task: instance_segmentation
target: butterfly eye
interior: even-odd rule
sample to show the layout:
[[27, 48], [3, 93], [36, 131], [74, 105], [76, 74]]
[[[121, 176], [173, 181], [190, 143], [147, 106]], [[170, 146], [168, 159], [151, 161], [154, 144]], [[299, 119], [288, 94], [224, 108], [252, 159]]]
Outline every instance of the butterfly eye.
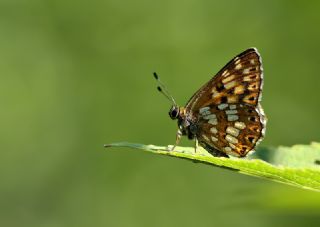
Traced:
[[172, 106], [172, 107], [169, 112], [169, 116], [171, 117], [171, 119], [175, 120], [174, 119], [178, 118], [179, 114], [179, 108], [176, 106]]

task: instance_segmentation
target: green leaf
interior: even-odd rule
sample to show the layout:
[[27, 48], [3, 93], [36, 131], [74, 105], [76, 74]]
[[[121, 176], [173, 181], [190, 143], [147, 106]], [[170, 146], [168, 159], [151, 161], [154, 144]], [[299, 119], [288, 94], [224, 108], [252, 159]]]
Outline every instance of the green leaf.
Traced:
[[157, 154], [186, 159], [193, 161], [212, 165], [237, 171], [240, 173], [258, 177], [264, 178], [283, 183], [302, 188], [316, 191], [320, 191], [320, 143], [312, 143], [309, 145], [297, 145], [290, 147], [285, 147], [269, 148], [261, 147], [253, 154], [245, 158], [238, 158], [232, 157], [228, 158], [220, 157], [215, 157], [211, 155], [205, 150], [203, 148], [199, 148], [195, 154], [194, 148], [188, 147], [176, 147], [174, 151], [168, 151], [168, 147], [160, 146], [138, 144], [123, 142], [104, 145], [107, 147], [125, 147], [138, 149], [148, 151]]

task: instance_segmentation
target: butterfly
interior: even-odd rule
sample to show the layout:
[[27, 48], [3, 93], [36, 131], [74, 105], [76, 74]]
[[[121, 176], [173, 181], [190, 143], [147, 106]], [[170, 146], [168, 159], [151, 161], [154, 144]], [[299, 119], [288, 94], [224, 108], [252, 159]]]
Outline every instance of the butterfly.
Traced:
[[178, 121], [178, 130], [176, 136], [176, 142], [171, 151], [178, 145], [182, 136], [186, 136], [190, 139], [195, 141], [195, 150], [200, 145], [213, 155], [227, 157], [230, 155], [238, 157], [244, 157], [255, 148], [265, 135], [266, 123], [267, 120], [260, 104], [263, 85], [263, 71], [261, 58], [256, 48], [249, 48], [235, 57], [230, 61], [210, 80], [199, 89], [190, 99], [184, 107], [179, 107], [155, 72], [154, 76], [159, 83], [158, 90], [171, 100], [173, 104], [169, 112], [170, 118]]

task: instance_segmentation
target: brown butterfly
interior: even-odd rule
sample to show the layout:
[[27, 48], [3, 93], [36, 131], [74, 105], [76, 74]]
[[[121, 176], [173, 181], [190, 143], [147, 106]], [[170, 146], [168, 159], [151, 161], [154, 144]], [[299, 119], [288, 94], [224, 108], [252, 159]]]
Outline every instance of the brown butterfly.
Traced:
[[264, 137], [266, 124], [266, 118], [260, 103], [263, 84], [263, 72], [261, 58], [256, 48], [250, 48], [240, 54], [234, 58], [228, 63], [209, 81], [196, 92], [187, 103], [185, 107], [179, 107], [173, 98], [159, 79], [156, 73], [153, 74], [159, 83], [158, 90], [173, 102], [169, 115], [173, 120], [178, 119], [178, 128], [175, 146], [172, 149], [179, 143], [182, 135], [186, 135], [190, 139], [195, 139], [195, 149], [197, 149], [198, 143], [214, 156], [222, 156], [227, 157], [231, 155], [239, 157], [243, 157], [247, 155], [249, 151], [253, 150], [256, 146]]

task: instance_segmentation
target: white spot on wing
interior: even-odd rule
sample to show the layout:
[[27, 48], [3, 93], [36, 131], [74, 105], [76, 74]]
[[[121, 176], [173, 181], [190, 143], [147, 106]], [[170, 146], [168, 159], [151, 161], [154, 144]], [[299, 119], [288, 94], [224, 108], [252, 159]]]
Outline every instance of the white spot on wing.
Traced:
[[231, 75], [222, 80], [223, 83], [225, 84], [230, 81], [234, 79], [235, 77], [235, 75]]
[[237, 83], [236, 81], [232, 81], [224, 85], [226, 89], [229, 89], [235, 86]]
[[222, 74], [222, 76], [226, 76], [228, 72], [228, 70], [225, 70]]
[[213, 99], [221, 96], [221, 93], [217, 92], [214, 92], [212, 95], [212, 97]]
[[244, 122], [240, 122], [239, 121], [235, 122], [235, 127], [239, 129], [244, 129], [246, 126]]
[[238, 143], [238, 139], [230, 135], [226, 135], [225, 139], [229, 142], [234, 144]]
[[217, 125], [218, 121], [217, 123], [217, 119], [210, 119], [208, 122], [208, 123], [213, 125]]
[[236, 94], [240, 94], [244, 93], [244, 86], [243, 85], [239, 85], [235, 87], [234, 92]]
[[239, 119], [238, 115], [227, 115], [228, 122], [229, 121], [235, 121]]
[[234, 114], [238, 113], [237, 112], [237, 110], [227, 110], [225, 111], [227, 115]]
[[234, 103], [238, 102], [238, 97], [240, 96], [234, 95], [233, 96], [229, 96], [227, 97], [228, 103]]
[[250, 72], [248, 68], [247, 68], [243, 70], [243, 74], [248, 74]]
[[219, 105], [218, 104], [218, 108], [221, 110], [226, 109], [224, 108], [228, 107], [228, 104], [224, 103], [223, 103]]
[[230, 143], [229, 142], [229, 146], [233, 149], [236, 149], [236, 146], [234, 144]]
[[216, 137], [212, 136], [211, 135], [211, 139], [213, 142], [217, 142], [218, 140]]
[[199, 113], [202, 114], [207, 111], [210, 110], [210, 107], [203, 107], [199, 109]]
[[231, 152], [233, 150], [229, 147], [224, 147], [224, 151], [227, 152]]
[[213, 127], [211, 127], [210, 130], [211, 133], [216, 134], [217, 132], [217, 128]]
[[204, 115], [202, 116], [209, 115], [212, 113], [210, 111], [206, 111], [205, 112], [204, 111], [202, 115]]
[[233, 127], [229, 126], [228, 128], [227, 126], [226, 132], [231, 135], [237, 137], [238, 136], [240, 131], [238, 131], [240, 130]]
[[208, 120], [212, 119], [216, 119], [216, 115], [214, 114], [209, 114], [211, 115], [207, 115], [203, 117], [204, 119]]
[[241, 69], [242, 65], [243, 64], [237, 64], [235, 68], [237, 70]]
[[249, 75], [244, 77], [243, 76], [243, 81], [247, 82], [248, 81], [253, 81], [257, 78], [256, 77], [254, 78], [250, 78], [254, 75]]

